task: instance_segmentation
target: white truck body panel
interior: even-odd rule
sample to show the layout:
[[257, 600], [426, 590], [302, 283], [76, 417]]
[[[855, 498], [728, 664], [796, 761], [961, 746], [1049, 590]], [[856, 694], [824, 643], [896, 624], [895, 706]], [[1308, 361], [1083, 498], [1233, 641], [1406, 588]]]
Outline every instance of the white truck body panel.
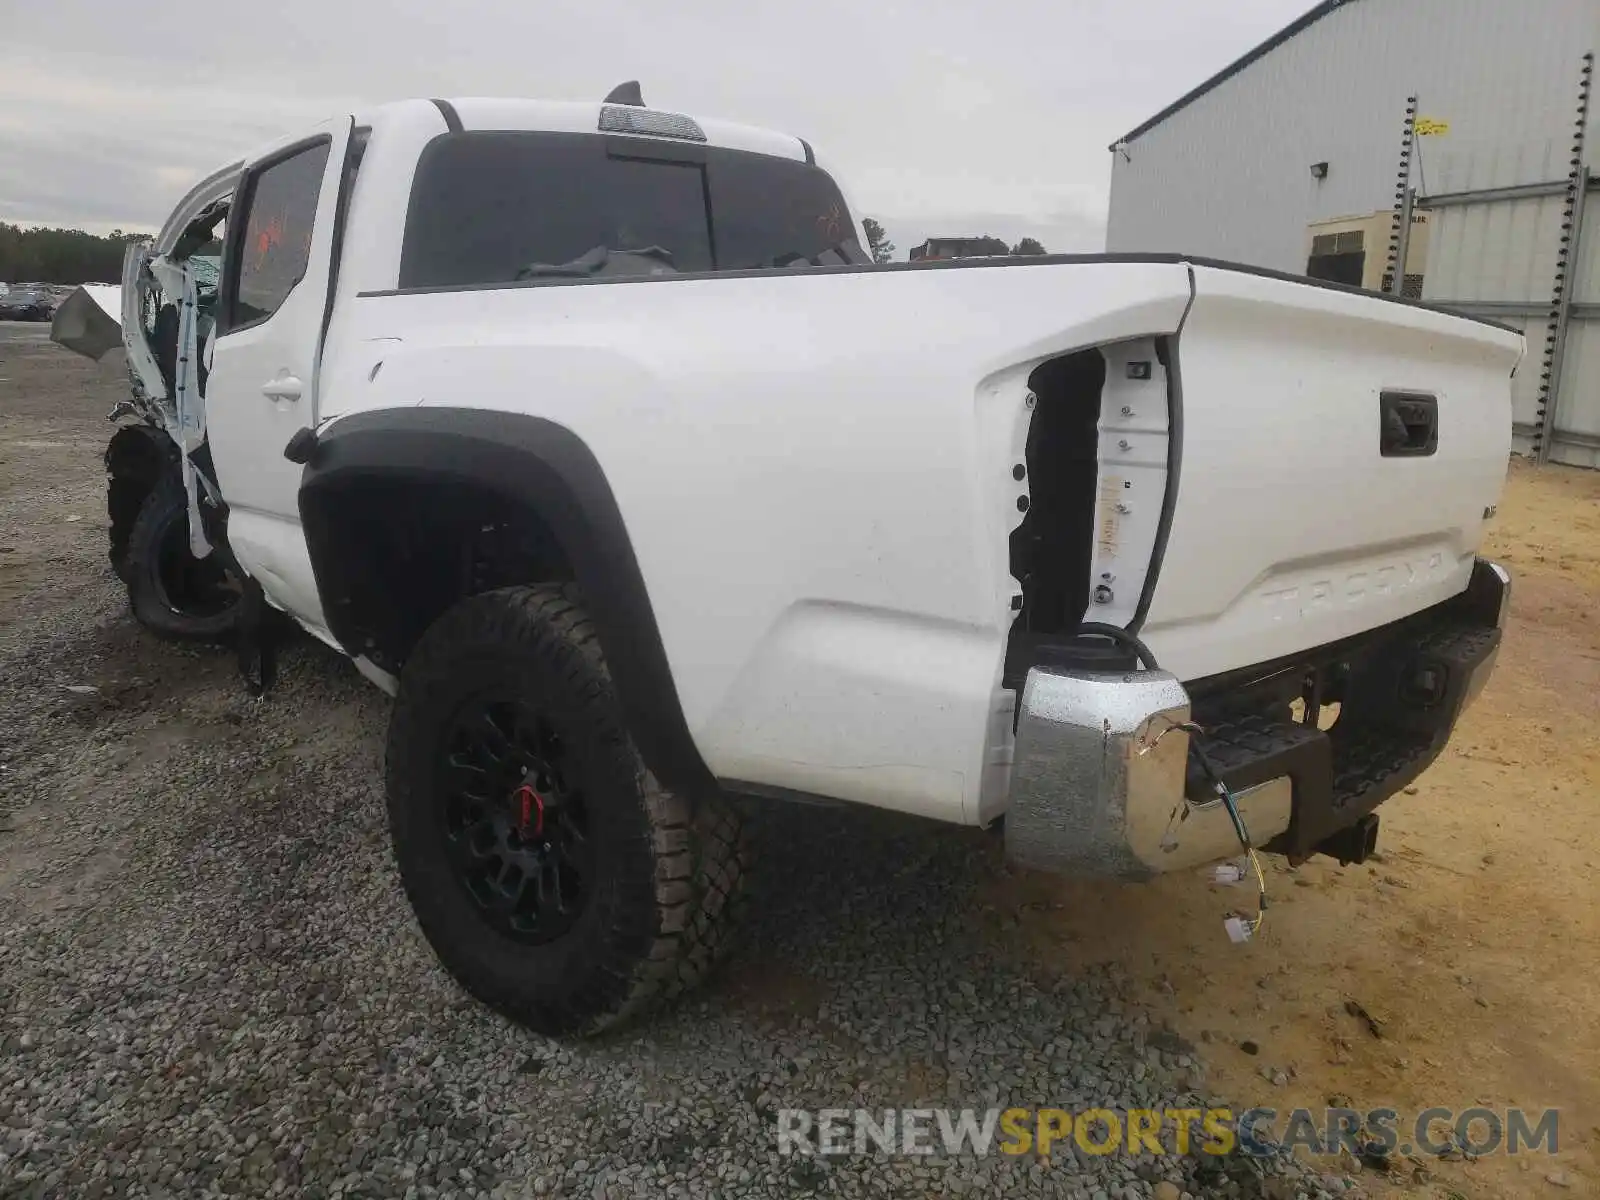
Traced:
[[[228, 480], [229, 541], [240, 564], [260, 582], [269, 599], [323, 639], [330, 641], [296, 506], [302, 467], [285, 459], [281, 450], [298, 429], [316, 422], [318, 369], [333, 251], [334, 221], [319, 217], [310, 231], [309, 259], [305, 273], [270, 319], [232, 329], [214, 339], [207, 394], [209, 410], [227, 415], [209, 431], [218, 478]], [[311, 139], [327, 138], [329, 147], [318, 213], [333, 213], [353, 119], [347, 115], [266, 148], [254, 161], [271, 158]]]
[[838, 795], [954, 821], [977, 821], [992, 713], [1014, 702], [998, 680], [1016, 584], [1006, 571], [1006, 541], [1027, 486], [1009, 476], [1027, 431], [1026, 376], [1037, 361], [1088, 346], [1177, 330], [1190, 297], [1188, 271], [1180, 264], [1084, 264], [940, 271], [808, 273], [359, 297], [347, 308], [326, 360], [323, 416], [418, 404], [537, 412], [573, 430], [604, 464], [647, 584], [686, 719], [707, 765], [719, 776], [802, 792]]
[[[1428, 311], [1201, 266], [1191, 313], [1189, 267], [1179, 264], [1077, 263], [921, 272], [855, 272], [359, 297], [349, 308], [327, 383], [325, 415], [418, 403], [524, 411], [530, 405], [579, 434], [605, 465], [645, 576], [686, 717], [703, 757], [717, 776], [970, 822], [993, 812], [1013, 697], [998, 682], [1015, 583], [1005, 571], [1005, 537], [1020, 518], [1008, 469], [1026, 434], [1026, 376], [1036, 362], [1074, 349], [1181, 330], [1184, 463], [1172, 531], [1144, 634], [1164, 665], [1185, 680], [1326, 643], [1420, 610], [1461, 590], [1508, 454], [1507, 381], [1521, 349], [1516, 335]], [[1377, 389], [1426, 385], [1442, 395], [1449, 447], [1428, 460], [1379, 460], [1376, 447]], [[1291, 421], [1269, 419], [1281, 396], [1294, 404]], [[705, 330], [716, 330], [717, 354], [705, 354]], [[907, 356], [907, 341], [938, 351]], [[775, 353], [795, 366], [775, 374]]]
[[[1414, 306], [1377, 303], [1367, 296], [1201, 265], [1195, 267], [1196, 297], [1180, 338], [1183, 460], [1171, 533], [1143, 636], [1166, 667], [1185, 681], [1338, 640], [1427, 608], [1463, 590], [1490, 506], [1496, 504], [1511, 450], [1509, 379], [1523, 352], [1521, 335]], [[1439, 397], [1439, 451], [1424, 458], [1381, 458], [1377, 451], [1378, 395], [1386, 389], [1426, 391]]]
[[[413, 100], [355, 116], [370, 132], [338, 250], [332, 232], [350, 120], [336, 122], [306, 276], [271, 320], [218, 337], [208, 392], [209, 428], [234, 551], [272, 601], [332, 643], [296, 503], [299, 470], [282, 448], [301, 425], [325, 435], [357, 413], [433, 407], [533, 415], [568, 429], [592, 452], [621, 511], [689, 732], [709, 771], [723, 781], [884, 806], [952, 822], [985, 823], [1006, 810], [1019, 691], [1002, 680], [1022, 585], [1011, 575], [1008, 542], [1030, 504], [1030, 479], [1020, 478], [1034, 410], [1029, 375], [1042, 362], [1096, 348], [1109, 366], [1100, 398], [1092, 571], [1109, 585], [1083, 617], [1139, 631], [1174, 680], [1189, 681], [1327, 644], [1419, 612], [1465, 589], [1487, 509], [1497, 502], [1510, 444], [1509, 378], [1524, 348], [1515, 333], [1418, 307], [1175, 258], [952, 264], [893, 269], [833, 268], [397, 289], [410, 186], [422, 148], [447, 128], [440, 106]], [[453, 108], [467, 128], [593, 133], [601, 105], [462, 99]], [[1438, 396], [1440, 449], [1426, 458], [1380, 458], [1378, 394], [1393, 388]], [[799, 140], [722, 122], [701, 122], [709, 144], [799, 160], [810, 152]], [[305, 384], [299, 399], [262, 391], [291, 377]]]

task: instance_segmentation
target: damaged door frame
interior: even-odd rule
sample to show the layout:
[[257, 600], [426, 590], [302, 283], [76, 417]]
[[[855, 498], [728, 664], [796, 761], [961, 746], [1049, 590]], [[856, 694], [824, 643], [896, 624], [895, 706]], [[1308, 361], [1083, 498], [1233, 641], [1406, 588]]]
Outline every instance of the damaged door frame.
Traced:
[[[190, 551], [199, 560], [213, 552], [199, 510], [199, 492], [202, 487], [213, 504], [223, 502], [218, 484], [195, 465], [192, 455], [204, 444], [206, 429], [205, 403], [198, 386], [197, 287], [190, 257], [224, 215], [244, 167], [242, 159], [207, 176], [182, 199], [153, 241], [130, 246], [125, 256], [122, 284], [122, 330], [130, 368], [142, 393], [147, 415], [155, 418], [180, 450], [180, 469], [187, 502]], [[173, 393], [171, 397], [144, 326], [144, 307], [157, 287], [176, 302], [179, 315]]]

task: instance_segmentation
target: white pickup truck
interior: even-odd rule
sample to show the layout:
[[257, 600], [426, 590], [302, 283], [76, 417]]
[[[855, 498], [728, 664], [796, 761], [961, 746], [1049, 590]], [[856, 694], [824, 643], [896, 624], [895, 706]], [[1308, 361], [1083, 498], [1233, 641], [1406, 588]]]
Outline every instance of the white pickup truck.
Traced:
[[109, 451], [112, 556], [141, 619], [164, 634], [261, 641], [274, 609], [286, 614], [395, 696], [386, 775], [394, 853], [421, 927], [446, 966], [481, 999], [545, 1032], [594, 1032], [693, 984], [722, 950], [747, 864], [733, 795], [859, 803], [1002, 831], [1013, 860], [1049, 870], [1137, 878], [1262, 852], [1360, 861], [1373, 847], [1376, 807], [1429, 765], [1492, 667], [1508, 602], [1508, 574], [1475, 554], [1508, 468], [1510, 378], [1524, 351], [1516, 333], [1417, 304], [1177, 255], [1091, 256], [870, 265], [847, 199], [800, 138], [646, 108], [627, 86], [601, 103], [418, 99], [335, 119], [214, 172], [184, 199], [154, 242], [130, 253], [121, 306], [136, 395]]

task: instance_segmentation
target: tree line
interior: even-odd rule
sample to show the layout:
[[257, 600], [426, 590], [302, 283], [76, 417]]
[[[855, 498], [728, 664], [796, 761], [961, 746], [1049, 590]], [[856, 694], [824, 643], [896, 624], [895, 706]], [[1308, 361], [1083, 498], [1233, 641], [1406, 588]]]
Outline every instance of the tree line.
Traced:
[[[1025, 237], [1013, 246], [998, 237], [984, 235], [973, 240], [979, 253], [986, 255], [1011, 256], [1035, 256], [1048, 254], [1044, 246], [1035, 238]], [[862, 222], [873, 260], [877, 263], [889, 263], [897, 247], [889, 240], [881, 223], [870, 217], [865, 217]]]
[[991, 235], [984, 235], [969, 240], [975, 243], [974, 250], [979, 254], [986, 256], [1033, 256], [1044, 255], [1048, 253], [1043, 244], [1033, 237], [1025, 237], [1012, 246], [1002, 239]]
[[79, 229], [27, 228], [0, 222], [0, 281], [73, 285], [90, 282], [113, 283], [120, 281], [125, 248], [128, 243], [144, 240], [150, 235], [113, 230], [109, 235], [93, 235]]

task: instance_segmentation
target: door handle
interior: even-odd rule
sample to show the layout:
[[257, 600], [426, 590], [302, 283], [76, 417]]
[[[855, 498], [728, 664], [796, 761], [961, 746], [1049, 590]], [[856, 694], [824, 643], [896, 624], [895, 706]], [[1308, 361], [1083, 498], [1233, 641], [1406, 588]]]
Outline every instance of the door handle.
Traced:
[[262, 385], [261, 392], [267, 397], [274, 400], [296, 401], [302, 396], [303, 386], [301, 380], [289, 374], [272, 380]]

